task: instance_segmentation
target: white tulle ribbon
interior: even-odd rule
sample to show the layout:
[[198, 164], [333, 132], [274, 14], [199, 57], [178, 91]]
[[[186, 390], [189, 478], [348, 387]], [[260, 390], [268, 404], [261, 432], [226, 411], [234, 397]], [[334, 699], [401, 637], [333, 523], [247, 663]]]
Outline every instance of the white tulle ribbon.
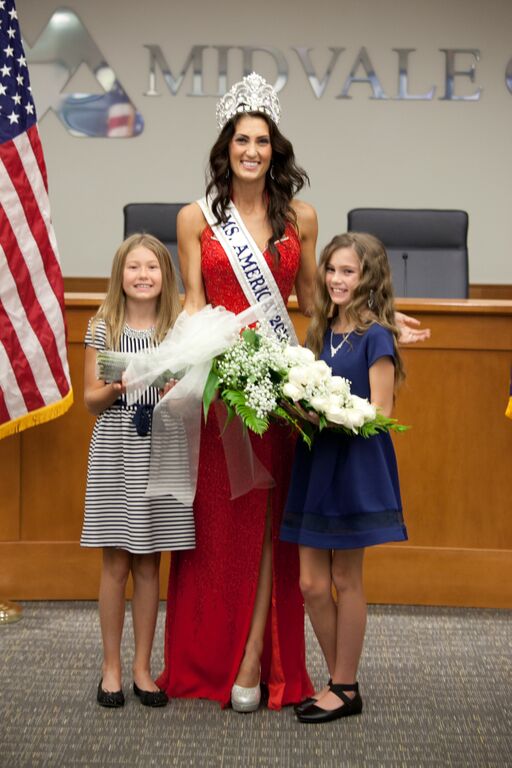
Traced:
[[[134, 404], [143, 392], [166, 370], [179, 377], [178, 382], [160, 401], [154, 409], [149, 480], [146, 492], [147, 496], [171, 495], [184, 505], [191, 505], [195, 495], [199, 458], [203, 393], [213, 358], [222, 353], [230, 346], [242, 329], [262, 319], [258, 307], [252, 307], [237, 315], [221, 307], [207, 306], [192, 316], [182, 311], [175, 324], [156, 351], [139, 355], [129, 363], [123, 378], [128, 404]], [[246, 430], [228, 425], [224, 446], [233, 499], [254, 487], [271, 487], [274, 481], [254, 455]]]
[[227, 411], [223, 402], [217, 401], [214, 405], [222, 440], [231, 492], [231, 499], [238, 498], [253, 489], [260, 489], [271, 488], [275, 486], [275, 482], [271, 474], [260, 461], [253, 450], [248, 431], [244, 426], [240, 418], [235, 417], [227, 424]]

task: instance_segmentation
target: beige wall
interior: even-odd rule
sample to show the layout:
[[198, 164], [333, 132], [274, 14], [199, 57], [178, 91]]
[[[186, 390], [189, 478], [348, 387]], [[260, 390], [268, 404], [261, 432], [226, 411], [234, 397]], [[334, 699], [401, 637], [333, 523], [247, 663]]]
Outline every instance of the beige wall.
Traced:
[[[112, 255], [122, 236], [122, 206], [130, 201], [189, 201], [202, 195], [206, 156], [216, 134], [213, 97], [188, 98], [191, 85], [190, 71], [176, 96], [172, 96], [158, 73], [159, 98], [143, 96], [148, 84], [148, 53], [143, 44], [159, 44], [174, 73], [180, 70], [193, 44], [275, 46], [281, 50], [289, 66], [289, 81], [281, 95], [283, 110], [282, 131], [292, 139], [298, 159], [311, 175], [311, 189], [303, 196], [317, 207], [320, 221], [320, 245], [346, 226], [346, 211], [355, 206], [466, 208], [470, 216], [470, 280], [474, 283], [512, 283], [512, 262], [509, 243], [512, 94], [505, 87], [505, 70], [512, 53], [512, 4], [506, 0], [314, 0], [261, 0], [257, 3], [159, 0], [70, 0], [64, 4], [77, 12], [145, 120], [145, 130], [139, 137], [125, 140], [73, 138], [53, 114], [48, 114], [40, 124], [48, 168], [53, 213], [65, 276], [108, 275]], [[352, 100], [337, 99], [359, 49], [365, 45], [386, 93], [394, 97], [397, 87], [397, 55], [392, 48], [417, 48], [410, 58], [409, 81], [411, 93], [424, 93], [436, 85], [434, 101], [371, 101], [369, 85], [355, 84], [351, 89]], [[484, 88], [478, 102], [446, 102], [438, 99], [444, 92], [444, 57], [438, 48], [478, 48], [481, 52], [474, 85], [466, 77], [456, 78], [456, 92], [462, 95]], [[51, 0], [17, 0], [18, 12], [24, 38], [33, 45], [58, 3]], [[345, 46], [322, 98], [316, 99], [293, 47], [308, 46], [318, 73], [323, 76], [330, 56], [329, 46]], [[267, 55], [256, 55], [257, 69], [273, 80], [276, 66]], [[97, 90], [94, 79], [81, 71], [72, 90]], [[241, 57], [233, 52], [229, 65], [230, 84], [241, 75]], [[217, 87], [212, 57], [207, 58], [213, 68], [205, 80], [210, 93]], [[470, 58], [461, 56], [460, 67], [467, 68]]]

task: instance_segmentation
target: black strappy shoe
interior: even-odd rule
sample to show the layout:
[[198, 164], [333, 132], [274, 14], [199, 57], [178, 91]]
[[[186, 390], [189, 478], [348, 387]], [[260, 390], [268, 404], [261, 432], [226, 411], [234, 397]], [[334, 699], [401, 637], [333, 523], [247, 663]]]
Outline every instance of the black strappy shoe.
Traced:
[[[306, 698], [299, 703], [293, 706], [294, 711], [297, 715], [302, 712], [309, 708], [309, 706], [315, 704], [318, 700], [315, 696], [311, 696]], [[329, 688], [332, 683], [332, 678], [329, 678], [327, 685]]]
[[[329, 722], [344, 717], [362, 713], [363, 703], [359, 691], [358, 682], [352, 684], [339, 684], [331, 683], [329, 687], [332, 693], [342, 700], [343, 704], [339, 707], [333, 710], [326, 710], [315, 704], [311, 705], [304, 710], [296, 714], [300, 722], [311, 723], [320, 723]], [[355, 692], [355, 696], [352, 698], [346, 695], [345, 691]]]

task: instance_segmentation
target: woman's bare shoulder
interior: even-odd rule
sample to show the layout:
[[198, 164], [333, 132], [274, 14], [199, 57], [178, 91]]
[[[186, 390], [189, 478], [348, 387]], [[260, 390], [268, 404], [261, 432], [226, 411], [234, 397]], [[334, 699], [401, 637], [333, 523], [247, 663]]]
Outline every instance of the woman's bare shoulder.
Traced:
[[291, 204], [297, 217], [297, 222], [299, 230], [303, 233], [306, 232], [316, 232], [318, 226], [316, 209], [310, 204], [304, 201], [297, 199], [293, 199]]
[[184, 206], [178, 213], [177, 218], [177, 225], [180, 230], [189, 233], [196, 233], [199, 237], [207, 224], [202, 211], [197, 202], [193, 202]]

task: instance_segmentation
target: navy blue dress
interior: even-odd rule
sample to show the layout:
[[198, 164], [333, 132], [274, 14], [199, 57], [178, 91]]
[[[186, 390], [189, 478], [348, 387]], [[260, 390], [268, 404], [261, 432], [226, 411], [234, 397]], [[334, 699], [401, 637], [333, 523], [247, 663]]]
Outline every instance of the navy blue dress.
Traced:
[[[407, 540], [407, 534], [403, 519], [396, 460], [391, 437], [387, 432], [366, 439], [357, 435], [352, 436], [326, 429], [316, 436], [311, 451], [302, 441], [298, 440], [289, 493], [280, 534], [282, 540], [316, 548], [339, 549], [359, 548], [386, 542]], [[333, 358], [330, 351], [330, 330], [326, 333], [321, 357], [331, 368], [334, 374], [350, 379], [352, 393], [365, 398], [370, 398], [369, 369], [380, 357], [388, 356], [395, 360], [392, 333], [376, 323], [363, 333], [352, 332], [348, 340]], [[334, 334], [333, 345], [340, 344], [341, 336]]]

